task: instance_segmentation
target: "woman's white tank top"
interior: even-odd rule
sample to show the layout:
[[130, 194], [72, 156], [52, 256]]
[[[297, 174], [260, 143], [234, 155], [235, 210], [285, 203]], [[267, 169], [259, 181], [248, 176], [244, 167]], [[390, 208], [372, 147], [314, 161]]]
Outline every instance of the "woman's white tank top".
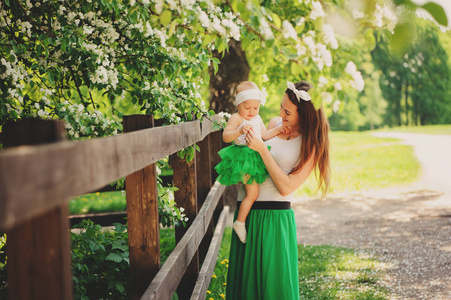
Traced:
[[[288, 175], [294, 167], [300, 158], [301, 136], [295, 138], [290, 140], [286, 140], [279, 138], [277, 136], [265, 142], [266, 146], [271, 146], [270, 152], [279, 167]], [[275, 185], [270, 176], [259, 186], [259, 195], [256, 201], [291, 201], [293, 198], [293, 193], [287, 196], [282, 196]], [[245, 198], [245, 191], [243, 186], [238, 193], [238, 202]]]

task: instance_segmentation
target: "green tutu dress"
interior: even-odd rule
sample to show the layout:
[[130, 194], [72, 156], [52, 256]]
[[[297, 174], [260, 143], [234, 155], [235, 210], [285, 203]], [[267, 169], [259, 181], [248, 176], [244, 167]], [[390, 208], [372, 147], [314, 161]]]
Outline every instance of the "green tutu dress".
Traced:
[[263, 183], [268, 176], [268, 172], [263, 162], [259, 153], [251, 149], [245, 145], [232, 145], [222, 149], [218, 153], [222, 161], [215, 167], [215, 169], [219, 175], [217, 179], [221, 184], [228, 186], [240, 183], [251, 184], [255, 182], [259, 184]]
[[[294, 213], [292, 209], [257, 209], [253, 207], [246, 218], [247, 240], [244, 245], [233, 230], [230, 252], [227, 282], [226, 299], [231, 300], [299, 300], [298, 258], [296, 226]], [[238, 208], [235, 213], [235, 221], [238, 213]]]

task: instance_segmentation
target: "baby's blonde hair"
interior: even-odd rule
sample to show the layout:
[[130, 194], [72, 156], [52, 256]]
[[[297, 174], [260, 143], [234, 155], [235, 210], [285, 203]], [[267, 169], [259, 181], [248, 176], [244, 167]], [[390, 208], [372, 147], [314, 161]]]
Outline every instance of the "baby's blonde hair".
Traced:
[[240, 82], [236, 88], [236, 94], [237, 94], [245, 90], [254, 89], [259, 89], [258, 85], [251, 81], [242, 81], [244, 82]]

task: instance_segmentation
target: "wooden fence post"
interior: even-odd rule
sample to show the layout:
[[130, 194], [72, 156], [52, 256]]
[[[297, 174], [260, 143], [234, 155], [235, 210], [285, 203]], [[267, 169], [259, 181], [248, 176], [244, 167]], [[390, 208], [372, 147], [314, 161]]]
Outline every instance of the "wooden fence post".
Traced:
[[[212, 166], [210, 148], [210, 135], [207, 135], [203, 140], [197, 143], [200, 149], [200, 153], [196, 153], [197, 182], [197, 196], [199, 209], [201, 208], [212, 186], [211, 173], [212, 175]], [[202, 263], [208, 251], [209, 246], [214, 233], [214, 222], [212, 221], [208, 226], [208, 228], [202, 242], [199, 247], [199, 257], [200, 263]]]
[[[70, 242], [68, 212], [68, 202], [39, 216], [21, 223], [7, 231], [8, 279], [8, 293], [9, 299], [56, 299], [72, 299], [72, 280]], [[33, 145], [54, 142], [63, 140], [65, 136], [64, 122], [51, 120], [27, 119], [16, 123], [11, 123], [3, 125], [3, 147], [9, 147], [23, 145]], [[22, 170], [11, 170], [11, 172], [19, 172]]]
[[[157, 273], [160, 268], [160, 239], [159, 232], [158, 199], [156, 169], [156, 165], [152, 164], [126, 177], [126, 190], [127, 212], [129, 243], [130, 267], [129, 299], [139, 299]], [[154, 123], [153, 116], [147, 115], [132, 115], [123, 117], [124, 132], [129, 132], [153, 127]]]
[[[212, 185], [216, 181], [218, 174], [214, 168], [221, 160], [221, 159], [218, 153], [223, 147], [222, 135], [222, 131], [217, 131], [210, 134], [211, 144], [210, 151], [211, 155], [212, 171]], [[227, 195], [227, 191], [231, 188], [227, 187], [224, 193], [219, 202], [214, 215], [213, 220], [215, 227], [225, 203]], [[236, 207], [236, 196], [232, 202], [232, 207]]]
[[[178, 206], [185, 208], [185, 213], [189, 220], [186, 225], [186, 227], [176, 227], [175, 233], [176, 237], [176, 244], [180, 241], [187, 230], [192, 223], [198, 213], [197, 196], [197, 179], [196, 158], [197, 154], [196, 152], [193, 161], [188, 162], [184, 159], [180, 159], [175, 153], [170, 156], [170, 161], [173, 171], [173, 178], [174, 184], [178, 189], [175, 193], [175, 200]], [[194, 289], [195, 284], [199, 271], [199, 251], [196, 252], [179, 285], [177, 291], [178, 296], [180, 300], [189, 299]]]

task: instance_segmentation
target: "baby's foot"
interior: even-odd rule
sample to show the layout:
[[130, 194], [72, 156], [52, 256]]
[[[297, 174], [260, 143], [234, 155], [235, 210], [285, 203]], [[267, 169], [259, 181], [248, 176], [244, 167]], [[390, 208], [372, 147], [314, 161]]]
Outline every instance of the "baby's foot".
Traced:
[[237, 220], [233, 223], [233, 228], [242, 243], [246, 243], [247, 233], [245, 226], [245, 222], [241, 222]]

